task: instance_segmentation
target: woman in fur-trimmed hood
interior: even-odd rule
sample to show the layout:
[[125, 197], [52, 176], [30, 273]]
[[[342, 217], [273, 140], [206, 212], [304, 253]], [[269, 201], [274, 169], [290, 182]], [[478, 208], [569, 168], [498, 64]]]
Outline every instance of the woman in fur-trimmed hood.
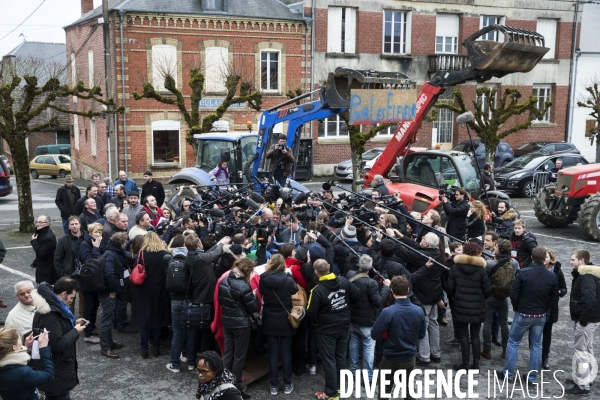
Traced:
[[457, 325], [462, 356], [462, 363], [454, 366], [455, 369], [468, 369], [470, 357], [469, 335], [472, 339], [473, 361], [471, 368], [478, 368], [480, 356], [480, 330], [485, 314], [485, 301], [491, 294], [491, 287], [487, 273], [485, 269], [486, 261], [481, 257], [482, 247], [475, 243], [465, 243], [463, 247], [463, 254], [454, 257], [454, 265], [449, 272], [447, 287], [447, 294], [453, 299], [454, 307], [452, 312], [453, 323]]

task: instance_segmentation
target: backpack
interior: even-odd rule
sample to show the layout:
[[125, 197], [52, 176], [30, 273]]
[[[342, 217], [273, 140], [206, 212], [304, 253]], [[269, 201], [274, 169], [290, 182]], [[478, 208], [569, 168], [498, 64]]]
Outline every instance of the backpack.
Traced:
[[188, 287], [187, 270], [185, 264], [185, 257], [179, 255], [172, 257], [169, 261], [166, 272], [166, 288], [167, 292], [172, 293], [181, 294], [186, 293]]
[[107, 287], [104, 274], [105, 255], [103, 254], [98, 257], [87, 260], [81, 268], [80, 277], [82, 290], [88, 292], [99, 292], [105, 290]]
[[496, 271], [492, 277], [492, 292], [495, 297], [501, 298], [505, 298], [509, 297], [510, 289], [513, 282], [515, 278], [514, 270], [512, 266], [512, 262], [510, 260], [503, 265]]

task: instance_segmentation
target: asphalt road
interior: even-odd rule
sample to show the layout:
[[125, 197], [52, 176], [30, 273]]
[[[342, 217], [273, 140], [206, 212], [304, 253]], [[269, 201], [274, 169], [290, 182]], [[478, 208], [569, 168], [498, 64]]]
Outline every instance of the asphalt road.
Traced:
[[[142, 359], [139, 355], [139, 336], [134, 334], [125, 335], [115, 332], [115, 340], [125, 343], [126, 347], [118, 352], [122, 356], [114, 361], [100, 356], [100, 346], [83, 343], [83, 337], [77, 342], [80, 383], [72, 393], [72, 399], [191, 399], [195, 398], [197, 379], [195, 373], [186, 371], [174, 374], [164, 367], [169, 361], [169, 348], [161, 349], [162, 354], [157, 358]], [[32, 277], [33, 271], [29, 266], [34, 256], [29, 243], [31, 235], [17, 233], [18, 225], [17, 200], [16, 194], [0, 199], [0, 238], [8, 249], [8, 253], [0, 269], [0, 297], [9, 305], [9, 309], [0, 309], [0, 319], [5, 319], [7, 312], [17, 303], [12, 285], [19, 280]], [[569, 291], [571, 286], [571, 268], [569, 264], [569, 257], [572, 250], [578, 248], [587, 249], [592, 255], [592, 261], [599, 262], [596, 258], [600, 248], [600, 243], [584, 240], [576, 225], [561, 229], [550, 229], [537, 222], [532, 210], [532, 204], [526, 199], [516, 199], [516, 203], [530, 230], [536, 234], [539, 244], [553, 249], [562, 265]], [[564, 370], [556, 372], [556, 377], [562, 381], [571, 376], [572, 346], [573, 327], [569, 317], [568, 294], [560, 302], [560, 312], [559, 321], [554, 327], [550, 361], [553, 370]], [[56, 221], [52, 226], [57, 238], [62, 235], [59, 213], [54, 204], [55, 193], [61, 182], [50, 179], [37, 179], [32, 184], [32, 189], [35, 214], [46, 213]], [[294, 376], [295, 391], [287, 397], [281, 391], [279, 396], [295, 399], [312, 399], [315, 391], [322, 390], [324, 381], [320, 365], [316, 375]], [[492, 351], [493, 360], [482, 359], [479, 382], [475, 389], [480, 398], [487, 398], [487, 372], [502, 368], [503, 363], [500, 357], [501, 349], [495, 346]], [[446, 371], [460, 360], [459, 347], [442, 344], [442, 363], [438, 366]], [[269, 392], [269, 379], [265, 377], [249, 386], [247, 392], [255, 399], [274, 398]], [[562, 387], [550, 376], [546, 376], [543, 396], [563, 397]], [[517, 370], [525, 371], [528, 363], [527, 338], [523, 339], [520, 349]], [[512, 398], [541, 398], [541, 394], [531, 387], [528, 394], [517, 390], [512, 394]], [[440, 328], [442, 342], [452, 336], [451, 325]], [[592, 398], [600, 398], [600, 390], [596, 386], [591, 393]], [[309, 188], [316, 191], [320, 189], [320, 183], [310, 183]], [[506, 398], [506, 391], [503, 397], [498, 394], [496, 398]], [[461, 387], [466, 388], [466, 380]]]

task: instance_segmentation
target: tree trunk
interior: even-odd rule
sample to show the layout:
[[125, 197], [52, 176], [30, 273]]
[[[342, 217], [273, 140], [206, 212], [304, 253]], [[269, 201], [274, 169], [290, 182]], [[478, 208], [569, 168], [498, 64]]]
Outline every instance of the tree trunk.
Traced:
[[596, 163], [600, 163], [600, 135], [597, 134], [595, 140], [596, 138], [596, 154], [595, 161]]
[[31, 233], [34, 229], [34, 216], [32, 204], [31, 188], [30, 187], [31, 182], [29, 172], [28, 154], [25, 141], [25, 134], [19, 133], [15, 133], [11, 135], [6, 135], [5, 139], [8, 144], [12, 155], [13, 167], [15, 175], [18, 198], [18, 209], [20, 222], [19, 227], [19, 231], [25, 233]]
[[495, 145], [494, 148], [491, 148], [491, 146], [486, 146], [485, 152], [486, 152], [485, 162], [488, 163], [494, 167], [495, 151], [495, 147], [496, 149]]
[[356, 181], [363, 178], [360, 174], [361, 170], [360, 166], [362, 163], [362, 152], [352, 149], [352, 145], [351, 148], [352, 168], [353, 176], [352, 187], [352, 191], [357, 192], [357, 186]]

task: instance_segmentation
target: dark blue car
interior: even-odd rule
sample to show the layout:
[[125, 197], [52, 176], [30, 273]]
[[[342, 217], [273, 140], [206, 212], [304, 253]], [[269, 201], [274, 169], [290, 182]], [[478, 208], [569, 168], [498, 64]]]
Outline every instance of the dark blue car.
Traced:
[[[469, 154], [473, 154], [473, 146], [475, 149], [475, 158], [480, 168], [483, 168], [485, 161], [485, 145], [483, 145], [479, 139], [474, 139], [472, 146], [470, 140], [466, 140], [455, 146], [452, 150], [464, 152]], [[501, 167], [514, 159], [513, 151], [510, 145], [504, 141], [500, 141], [496, 149], [494, 161], [494, 168]]]
[[8, 196], [13, 192], [13, 188], [10, 182], [10, 174], [9, 170], [4, 161], [0, 157], [0, 197]]

